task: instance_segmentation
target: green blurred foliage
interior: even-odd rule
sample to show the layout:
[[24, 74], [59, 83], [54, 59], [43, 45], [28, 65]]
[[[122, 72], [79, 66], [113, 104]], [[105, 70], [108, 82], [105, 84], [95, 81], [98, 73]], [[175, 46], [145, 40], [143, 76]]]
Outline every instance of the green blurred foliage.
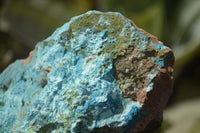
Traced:
[[197, 118], [196, 122], [195, 122], [190, 131], [190, 133], [199, 133], [200, 129], [200, 118]]
[[154, 132], [155, 133], [162, 133], [167, 130], [171, 128], [172, 126], [172, 125], [169, 121], [165, 120], [163, 120], [162, 125], [159, 129]]
[[[35, 44], [40, 41], [51, 35], [54, 30], [70, 20], [71, 17], [84, 13], [89, 10], [112, 11], [120, 12], [128, 18], [134, 21], [137, 26], [158, 37], [158, 39], [168, 46], [172, 48], [174, 52], [176, 60], [174, 71], [174, 92], [169, 105], [172, 105], [185, 100], [197, 98], [200, 96], [200, 86], [199, 82], [200, 68], [200, 10], [200, 0], [1, 0], [0, 3], [0, 72], [10, 63], [17, 59], [27, 57], [30, 50], [34, 48]], [[198, 128], [194, 127], [191, 131], [195, 132]], [[164, 127], [168, 124], [164, 121], [163, 125]], [[163, 127], [158, 131], [163, 133]]]

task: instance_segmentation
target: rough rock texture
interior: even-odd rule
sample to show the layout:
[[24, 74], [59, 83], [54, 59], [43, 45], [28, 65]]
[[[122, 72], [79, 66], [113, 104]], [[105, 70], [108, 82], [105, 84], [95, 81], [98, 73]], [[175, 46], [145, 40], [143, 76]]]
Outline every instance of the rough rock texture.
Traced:
[[0, 78], [0, 132], [82, 132], [142, 132], [150, 132], [159, 126], [162, 120], [162, 111], [172, 91], [172, 75], [174, 59], [172, 51], [161, 43], [153, 36], [138, 28], [129, 20], [120, 14], [111, 12], [105, 13], [94, 11], [90, 11], [82, 15], [73, 18], [67, 23], [58, 29], [49, 37], [45, 40], [38, 43], [27, 59], [23, 60], [17, 60], [1, 73]]

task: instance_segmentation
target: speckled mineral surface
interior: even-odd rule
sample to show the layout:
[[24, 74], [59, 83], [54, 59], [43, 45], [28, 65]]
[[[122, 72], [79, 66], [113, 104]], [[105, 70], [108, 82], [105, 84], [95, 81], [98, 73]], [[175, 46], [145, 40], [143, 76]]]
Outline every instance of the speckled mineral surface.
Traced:
[[38, 43], [27, 59], [15, 61], [0, 74], [0, 132], [65, 132], [69, 133], [98, 132], [132, 132], [149, 131], [159, 126], [162, 120], [162, 111], [172, 91], [172, 74], [174, 58], [172, 51], [161, 43], [155, 37], [144, 31], [138, 28], [129, 20], [119, 13], [113, 12], [104, 13], [96, 11], [90, 11], [82, 15], [75, 17], [58, 29], [48, 38]]

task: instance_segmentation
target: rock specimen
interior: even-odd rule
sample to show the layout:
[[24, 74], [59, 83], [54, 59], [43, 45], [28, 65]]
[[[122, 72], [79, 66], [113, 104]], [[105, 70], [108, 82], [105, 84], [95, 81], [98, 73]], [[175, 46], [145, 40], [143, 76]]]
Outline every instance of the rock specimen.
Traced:
[[160, 125], [162, 118], [162, 111], [172, 91], [172, 74], [174, 58], [172, 51], [161, 43], [153, 36], [138, 28], [129, 20], [120, 14], [111, 12], [105, 13], [94, 11], [90, 11], [82, 15], [75, 17], [58, 29], [49, 37], [43, 41], [38, 43], [27, 59], [23, 60], [17, 60], [1, 73], [0, 78], [0, 132], [65, 132], [69, 133], [100, 132], [138, 132], [142, 131], [149, 132]]

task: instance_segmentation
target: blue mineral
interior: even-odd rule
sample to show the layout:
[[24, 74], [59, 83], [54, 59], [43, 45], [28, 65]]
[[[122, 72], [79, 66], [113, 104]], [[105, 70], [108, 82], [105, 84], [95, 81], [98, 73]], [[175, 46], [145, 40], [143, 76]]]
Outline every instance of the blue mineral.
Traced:
[[27, 132], [31, 133], [38, 132], [60, 132], [73, 133], [96, 132], [138, 132], [144, 130], [149, 123], [154, 120], [158, 120], [157, 116], [162, 116], [162, 110], [166, 103], [171, 93], [171, 78], [173, 63], [173, 53], [153, 36], [138, 28], [129, 20], [119, 13], [113, 12], [109, 12], [105, 13], [96, 11], [90, 11], [82, 15], [74, 17], [70, 21], [59, 28], [49, 37], [43, 41], [38, 42], [34, 50], [26, 60], [17, 60], [6, 68], [0, 75], [0, 132]]

